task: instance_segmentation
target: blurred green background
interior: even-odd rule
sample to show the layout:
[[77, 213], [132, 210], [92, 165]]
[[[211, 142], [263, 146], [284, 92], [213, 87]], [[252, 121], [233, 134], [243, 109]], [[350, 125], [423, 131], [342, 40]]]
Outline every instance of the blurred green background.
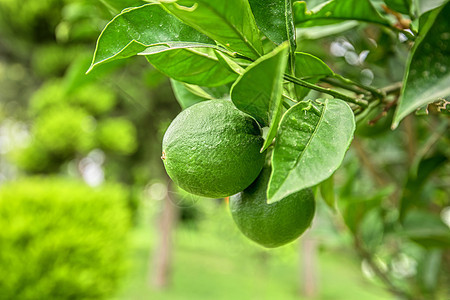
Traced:
[[[449, 266], [448, 248], [434, 250], [410, 241], [384, 235], [382, 226], [389, 227], [389, 221], [382, 224], [377, 212], [365, 216], [351, 203], [364, 202], [368, 210], [376, 206], [383, 207], [383, 220], [394, 220], [400, 212], [387, 200], [403, 186], [408, 174], [402, 166], [412, 159], [408, 152], [408, 134], [415, 134], [419, 144], [426, 140], [430, 127], [428, 122], [407, 120], [398, 131], [387, 133], [390, 121], [385, 119], [374, 127], [358, 126], [357, 146], [350, 149], [343, 167], [335, 175], [337, 203], [348, 214], [343, 216], [329, 208], [318, 193], [318, 209], [313, 226], [300, 240], [278, 249], [266, 250], [246, 239], [234, 226], [225, 199], [203, 199], [186, 194], [170, 184], [160, 160], [160, 146], [164, 130], [181, 109], [172, 92], [169, 80], [140, 57], [104, 65], [86, 76], [98, 35], [106, 24], [122, 7], [113, 1], [56, 0], [24, 1], [0, 0], [0, 299], [347, 299], [394, 299], [377, 278], [368, 262], [355, 252], [351, 220], [360, 220], [363, 225], [359, 228], [367, 245], [375, 250], [372, 258], [381, 270], [388, 270], [400, 286], [424, 285], [421, 296], [436, 292], [443, 300], [447, 294], [445, 270], [438, 266]], [[364, 83], [380, 86], [402, 79], [407, 47], [379, 28], [345, 22], [334, 32], [304, 30], [300, 36], [300, 50], [313, 53], [328, 62], [334, 70]], [[444, 167], [429, 172], [434, 181], [422, 189], [437, 207], [448, 207], [450, 171], [448, 138], [438, 145], [432, 160]], [[364, 151], [369, 151], [377, 170], [364, 171]], [[409, 192], [415, 193], [420, 188], [411, 180]], [[450, 212], [448, 208], [441, 218], [448, 222]], [[445, 134], [447, 126], [436, 128]], [[134, 1], [119, 1], [132, 6]]]

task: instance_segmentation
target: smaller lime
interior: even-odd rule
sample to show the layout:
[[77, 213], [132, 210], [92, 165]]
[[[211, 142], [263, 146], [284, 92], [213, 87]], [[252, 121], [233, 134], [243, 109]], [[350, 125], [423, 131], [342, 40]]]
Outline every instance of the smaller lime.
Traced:
[[279, 247], [296, 239], [310, 226], [315, 212], [315, 205], [314, 196], [311, 189], [305, 189], [290, 195], [279, 201], [271, 204], [267, 204], [267, 200], [266, 193], [271, 171], [270, 167], [265, 167], [255, 182], [242, 192], [230, 197], [230, 209], [234, 220], [241, 232], [250, 239], [263, 246], [269, 248]]

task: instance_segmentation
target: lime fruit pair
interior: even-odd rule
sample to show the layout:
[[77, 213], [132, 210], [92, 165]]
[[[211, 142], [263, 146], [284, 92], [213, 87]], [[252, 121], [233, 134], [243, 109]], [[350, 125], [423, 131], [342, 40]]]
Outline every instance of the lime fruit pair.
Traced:
[[261, 135], [261, 129], [258, 124], [253, 118], [237, 109], [230, 100], [211, 100], [198, 103], [181, 112], [172, 122], [164, 135], [162, 157], [167, 173], [176, 184], [190, 193], [206, 197], [217, 198], [230, 196], [230, 207], [233, 218], [238, 227], [247, 237], [265, 247], [277, 247], [292, 241], [298, 237], [309, 227], [314, 215], [315, 207], [314, 197], [310, 188], [295, 193], [273, 204], [267, 204], [266, 192], [271, 170], [270, 166], [263, 169], [266, 154], [259, 152], [264, 141]]

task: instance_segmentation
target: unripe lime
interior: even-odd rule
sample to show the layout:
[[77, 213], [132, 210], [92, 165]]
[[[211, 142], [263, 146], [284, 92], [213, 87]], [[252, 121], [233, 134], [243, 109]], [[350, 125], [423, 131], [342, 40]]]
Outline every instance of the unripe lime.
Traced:
[[290, 195], [279, 201], [271, 204], [267, 204], [266, 192], [271, 170], [270, 167], [265, 167], [255, 182], [242, 192], [230, 197], [229, 205], [233, 219], [242, 233], [250, 239], [263, 246], [269, 248], [279, 247], [296, 239], [310, 226], [315, 212], [315, 205], [314, 196], [311, 189], [305, 189]]
[[253, 182], [260, 172], [264, 163], [265, 154], [260, 152], [263, 142], [259, 125], [253, 118], [237, 109], [230, 100], [210, 100], [195, 104], [180, 113], [171, 123], [164, 136], [162, 157], [167, 173], [175, 183], [185, 190], [193, 194], [207, 197], [216, 198], [229, 196], [243, 190]]

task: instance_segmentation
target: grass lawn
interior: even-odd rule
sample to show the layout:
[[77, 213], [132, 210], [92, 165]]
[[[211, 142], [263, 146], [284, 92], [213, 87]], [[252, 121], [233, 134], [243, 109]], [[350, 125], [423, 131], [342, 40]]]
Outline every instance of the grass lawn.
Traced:
[[[130, 253], [130, 273], [121, 290], [115, 299], [119, 300], [214, 299], [302, 299], [300, 292], [301, 273], [300, 256], [301, 245], [297, 242], [272, 250], [266, 250], [249, 241], [238, 232], [224, 205], [208, 205], [199, 221], [190, 225], [180, 224], [174, 234], [173, 265], [171, 286], [164, 290], [155, 290], [149, 284], [148, 273], [150, 258], [156, 241], [155, 220], [149, 216], [145, 217], [148, 221], [140, 224], [133, 232]], [[390, 295], [373, 283], [364, 278], [360, 270], [359, 263], [350, 257], [350, 249], [330, 249], [321, 246], [317, 254], [318, 294], [315, 299], [352, 300], [393, 299]]]

